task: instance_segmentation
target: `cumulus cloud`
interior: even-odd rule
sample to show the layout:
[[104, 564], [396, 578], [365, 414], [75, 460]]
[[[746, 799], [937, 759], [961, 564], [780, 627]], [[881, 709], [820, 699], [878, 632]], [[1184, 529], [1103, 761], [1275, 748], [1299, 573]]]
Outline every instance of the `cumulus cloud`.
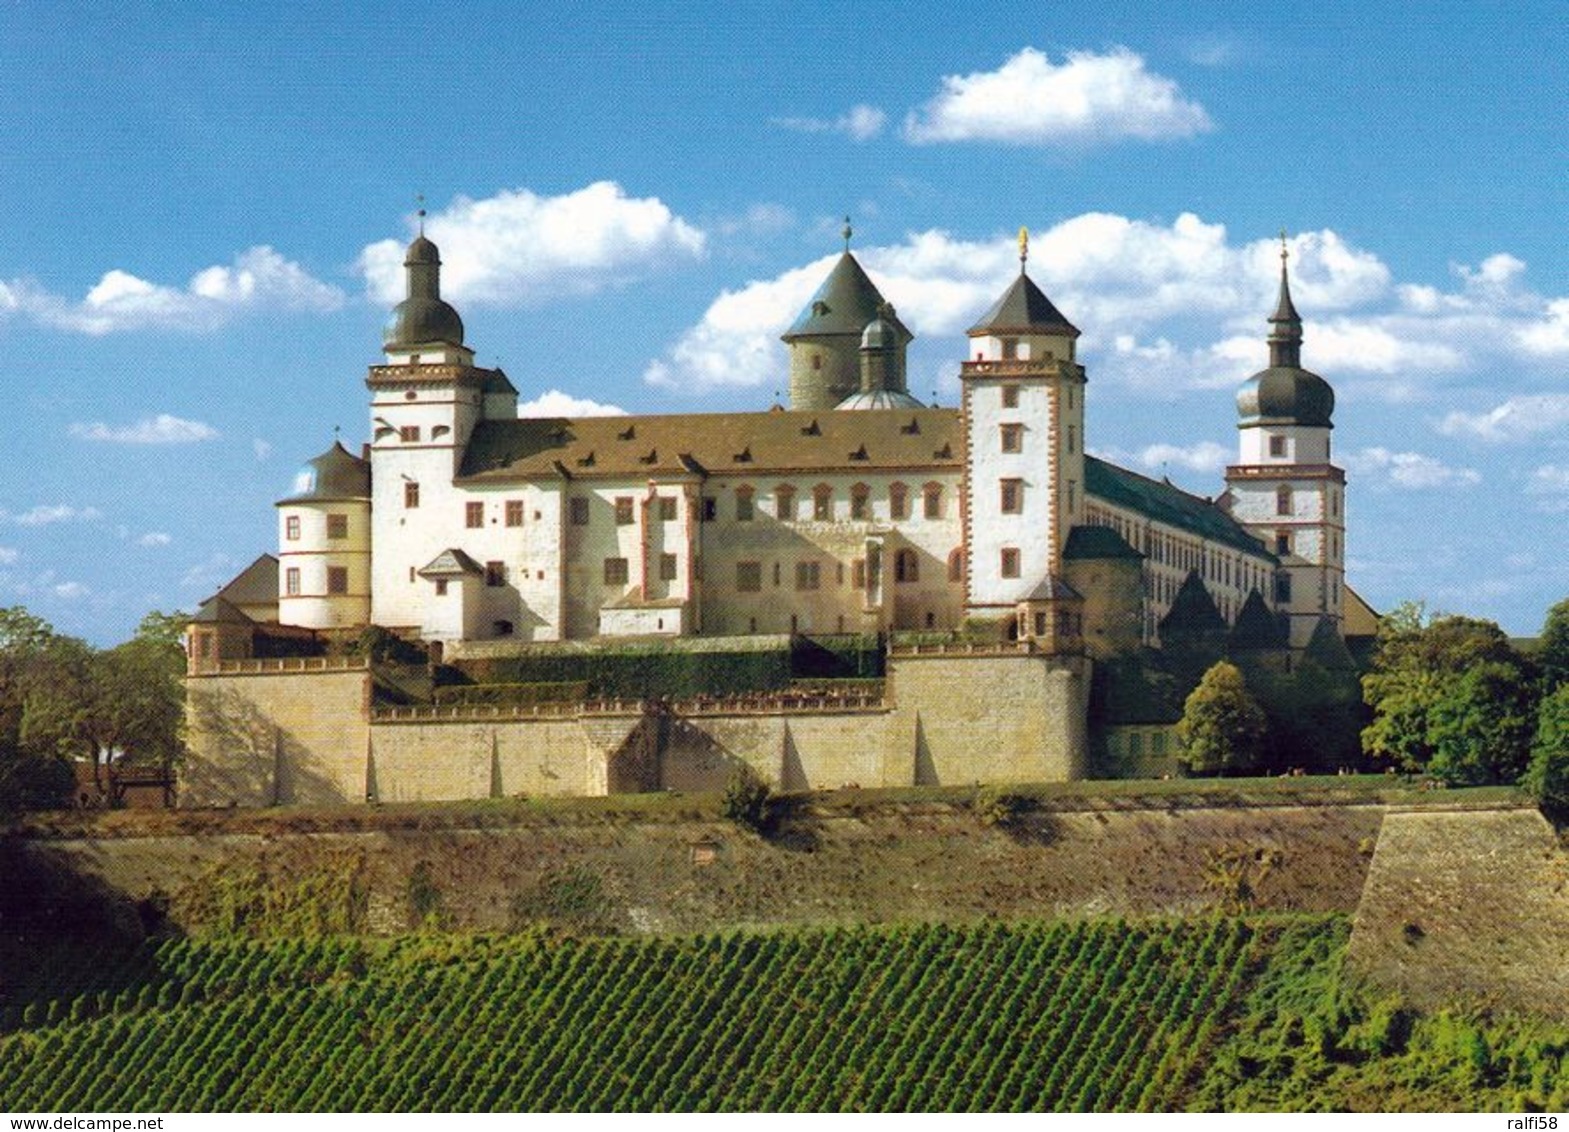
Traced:
[[836, 119], [825, 119], [809, 117], [782, 117], [772, 119], [773, 124], [791, 130], [807, 133], [836, 133], [845, 135], [858, 142], [870, 140], [881, 133], [887, 122], [887, 114], [879, 108], [863, 104], [858, 104]]
[[7, 516], [17, 525], [27, 527], [34, 527], [73, 522], [94, 522], [102, 519], [102, 514], [98, 509], [91, 507], [80, 508], [67, 504], [40, 504], [20, 514]]
[[0, 565], [14, 565], [20, 560], [20, 552], [14, 548], [0, 546]]
[[90, 595], [91, 591], [86, 585], [75, 581], [68, 581], [54, 584], [50, 587], [50, 591], [55, 597], [65, 600], [80, 600]]
[[1395, 452], [1383, 447], [1369, 447], [1342, 457], [1347, 472], [1360, 482], [1369, 482], [1375, 485], [1417, 490], [1425, 489], [1467, 487], [1481, 482], [1482, 476], [1473, 468], [1448, 465], [1434, 457], [1414, 452]]
[[214, 428], [200, 421], [183, 419], [169, 414], [159, 414], [124, 426], [112, 426], [103, 422], [73, 423], [68, 430], [71, 436], [82, 440], [145, 445], [193, 443], [215, 438], [220, 434]]
[[164, 532], [149, 532], [137, 538], [137, 545], [149, 548], [167, 546], [172, 542], [171, 536]]
[[1224, 469], [1234, 456], [1233, 451], [1213, 441], [1201, 441], [1191, 445], [1183, 446], [1164, 442], [1152, 444], [1136, 451], [1116, 449], [1097, 450], [1096, 454], [1114, 463], [1164, 473], [1172, 467], [1197, 473], [1213, 473]]
[[1543, 433], [1557, 432], [1569, 425], [1569, 394], [1541, 394], [1511, 397], [1489, 410], [1477, 413], [1451, 411], [1436, 426], [1442, 434], [1498, 443], [1521, 441]]
[[994, 71], [944, 77], [939, 94], [905, 118], [904, 136], [916, 144], [963, 141], [989, 141], [1020, 145], [1041, 145], [1106, 142], [1127, 138], [1146, 140], [1188, 137], [1212, 128], [1210, 118], [1201, 105], [1184, 97], [1175, 81], [1148, 71], [1142, 56], [1119, 46], [1102, 55], [1086, 51], [1068, 52], [1063, 62], [1054, 64], [1045, 53], [1027, 46]]
[[1569, 465], [1543, 465], [1533, 470], [1526, 488], [1528, 494], [1532, 496], [1538, 509], [1549, 513], [1569, 512]]
[[[630, 198], [617, 183], [602, 181], [560, 196], [542, 197], [526, 189], [506, 190], [482, 200], [457, 197], [447, 209], [424, 219], [425, 232], [441, 248], [443, 297], [501, 306], [539, 302], [561, 293], [586, 294], [701, 257], [706, 249], [706, 234], [673, 212], [658, 198]], [[403, 298], [405, 242], [388, 239], [367, 246], [358, 261], [372, 297], [379, 303], [393, 303]]]
[[518, 405], [518, 417], [526, 418], [618, 416], [626, 415], [626, 410], [614, 405], [596, 402], [590, 399], [574, 397], [557, 389], [551, 389], [533, 400]]
[[221, 327], [242, 312], [259, 310], [328, 311], [340, 308], [345, 298], [339, 288], [315, 279], [304, 269], [267, 246], [255, 246], [239, 254], [230, 265], [213, 266], [196, 273], [184, 287], [155, 283], [118, 268], [107, 271], [80, 301], [72, 301], [48, 291], [35, 281], [24, 279], [0, 283], [0, 313], [19, 313], [45, 326], [97, 336], [124, 331], [150, 329], [204, 331]]

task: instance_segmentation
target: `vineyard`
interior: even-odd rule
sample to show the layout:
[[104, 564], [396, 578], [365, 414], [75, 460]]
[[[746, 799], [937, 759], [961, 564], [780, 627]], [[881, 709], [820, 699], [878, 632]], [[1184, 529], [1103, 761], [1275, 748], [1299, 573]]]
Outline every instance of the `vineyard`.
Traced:
[[[1278, 1037], [1282, 977], [1332, 979], [1346, 923], [1331, 916], [1279, 921], [1214, 920], [1139, 924], [1111, 922], [839, 929], [673, 939], [417, 936], [395, 940], [167, 941], [126, 952], [82, 952], [24, 968], [0, 1009], [0, 1107], [13, 1111], [544, 1110], [1163, 1110], [1196, 1104], [1226, 1108], [1228, 1090], [1260, 1075], [1257, 1046], [1275, 1059], [1275, 1072], [1302, 1077], [1291, 1061], [1292, 1036]], [[1339, 1063], [1334, 1038], [1298, 1036], [1331, 1074]], [[1237, 1080], [1205, 1079], [1213, 1066]], [[1274, 1014], [1243, 1017], [1259, 1002]]]

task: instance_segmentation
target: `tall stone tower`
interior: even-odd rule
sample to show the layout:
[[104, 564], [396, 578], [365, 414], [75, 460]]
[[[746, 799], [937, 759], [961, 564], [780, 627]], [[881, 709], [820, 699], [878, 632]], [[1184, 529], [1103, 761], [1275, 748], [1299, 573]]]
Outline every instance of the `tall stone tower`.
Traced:
[[800, 316], [782, 338], [790, 348], [790, 408], [797, 410], [831, 410], [863, 391], [863, 343], [873, 323], [881, 322], [873, 335], [875, 351], [868, 380], [882, 383], [882, 388], [867, 391], [905, 393], [905, 354], [913, 334], [904, 326], [848, 248], [852, 230], [847, 219], [844, 231], [845, 251]]
[[1281, 559], [1275, 580], [1274, 606], [1288, 616], [1292, 647], [1307, 646], [1320, 619], [1328, 619], [1336, 632], [1342, 632], [1344, 601], [1345, 474], [1330, 461], [1334, 393], [1327, 381], [1301, 366], [1302, 322], [1290, 296], [1286, 247], [1282, 239], [1279, 300], [1270, 320], [1270, 366], [1249, 378], [1238, 393], [1239, 462], [1227, 469], [1227, 504], [1232, 515]]
[[1070, 530], [1084, 519], [1083, 431], [1085, 372], [1075, 361], [1075, 343], [1080, 334], [1027, 274], [1027, 232], [1020, 231], [1020, 274], [987, 314], [968, 331], [972, 356], [961, 365], [962, 410], [967, 444], [965, 486], [966, 611], [971, 618], [992, 619], [1007, 615], [1032, 594], [1051, 596], [1062, 571], [1062, 552]]

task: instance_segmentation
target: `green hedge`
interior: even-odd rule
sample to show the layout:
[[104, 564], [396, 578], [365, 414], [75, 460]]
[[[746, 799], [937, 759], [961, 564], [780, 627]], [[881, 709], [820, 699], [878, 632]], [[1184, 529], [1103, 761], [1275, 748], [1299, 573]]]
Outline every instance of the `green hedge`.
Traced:
[[755, 651], [705, 652], [668, 650], [608, 650], [557, 652], [459, 662], [458, 667], [479, 685], [512, 684], [577, 684], [586, 687], [588, 697], [612, 699], [675, 698], [783, 689], [789, 685], [791, 674], [790, 653], [782, 649]]
[[465, 704], [504, 705], [528, 705], [551, 702], [580, 702], [590, 697], [590, 687], [586, 681], [505, 684], [499, 683], [445, 686], [434, 689], [434, 701], [441, 705]]
[[794, 638], [791, 652], [791, 671], [796, 678], [860, 679], [877, 678], [884, 676], [885, 652], [881, 641], [876, 634], [846, 634]]

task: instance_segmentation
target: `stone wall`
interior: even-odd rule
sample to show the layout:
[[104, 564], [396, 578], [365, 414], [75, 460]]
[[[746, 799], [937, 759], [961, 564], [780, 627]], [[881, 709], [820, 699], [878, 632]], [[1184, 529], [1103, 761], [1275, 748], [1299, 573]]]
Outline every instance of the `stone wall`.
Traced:
[[[371, 677], [364, 665], [328, 667], [319, 662], [303, 662], [249, 661], [228, 666], [220, 674], [192, 676], [187, 681], [188, 755], [180, 771], [178, 795], [181, 806], [257, 806], [287, 804], [328, 804], [365, 801]], [[315, 663], [313, 670], [297, 670], [301, 663]]]

